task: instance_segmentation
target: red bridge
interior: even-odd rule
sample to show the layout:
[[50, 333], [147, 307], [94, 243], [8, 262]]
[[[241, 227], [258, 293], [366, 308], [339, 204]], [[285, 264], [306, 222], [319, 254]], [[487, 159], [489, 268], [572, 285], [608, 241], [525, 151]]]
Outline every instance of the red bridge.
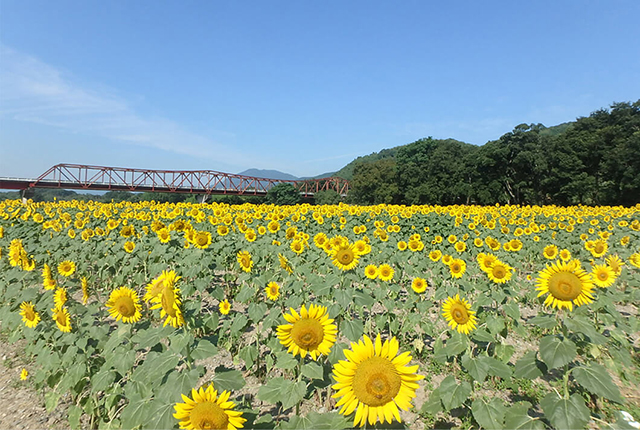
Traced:
[[281, 180], [246, 176], [206, 170], [187, 171], [167, 170], [155, 170], [67, 164], [57, 164], [35, 179], [0, 178], [0, 189], [28, 190], [34, 188], [49, 188], [95, 190], [107, 191], [114, 190], [137, 192], [163, 192], [201, 194], [256, 195], [266, 195], [269, 189], [278, 184], [290, 183], [306, 198], [320, 191], [333, 190], [344, 197], [349, 191], [349, 182], [345, 179], [334, 177], [300, 180]]

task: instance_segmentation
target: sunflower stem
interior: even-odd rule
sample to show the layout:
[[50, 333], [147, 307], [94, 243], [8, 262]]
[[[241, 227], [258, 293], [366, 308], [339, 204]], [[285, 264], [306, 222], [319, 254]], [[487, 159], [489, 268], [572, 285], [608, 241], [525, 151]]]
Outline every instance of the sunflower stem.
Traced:
[[[190, 371], [192, 368], [192, 362], [193, 360], [191, 356], [191, 348], [189, 343], [187, 343], [186, 346], [186, 352], [187, 359], [186, 361], [187, 367]], [[186, 320], [183, 326], [183, 329], [185, 336], [188, 336], [188, 332], [187, 325]]]

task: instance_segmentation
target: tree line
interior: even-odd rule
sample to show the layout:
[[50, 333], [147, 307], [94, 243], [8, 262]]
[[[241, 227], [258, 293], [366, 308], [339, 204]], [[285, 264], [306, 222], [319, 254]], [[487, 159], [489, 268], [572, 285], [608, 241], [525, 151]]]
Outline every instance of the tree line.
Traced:
[[608, 109], [602, 109], [568, 124], [547, 128], [540, 124], [520, 124], [497, 140], [478, 146], [451, 139], [437, 140], [430, 137], [394, 149], [390, 156], [358, 159], [352, 167], [350, 202], [361, 204], [393, 203], [400, 204], [488, 204], [633, 205], [640, 202], [640, 100], [634, 103], [615, 103]]

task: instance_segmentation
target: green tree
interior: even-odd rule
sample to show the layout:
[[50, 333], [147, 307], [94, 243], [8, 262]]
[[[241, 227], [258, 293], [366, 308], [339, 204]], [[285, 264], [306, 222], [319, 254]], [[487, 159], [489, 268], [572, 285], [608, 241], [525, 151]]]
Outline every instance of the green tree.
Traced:
[[314, 203], [318, 205], [328, 205], [337, 204], [341, 201], [341, 197], [339, 193], [334, 190], [323, 190], [314, 194]]
[[293, 205], [297, 204], [301, 201], [301, 197], [299, 191], [295, 188], [293, 184], [289, 183], [279, 183], [268, 190], [266, 200], [269, 203], [280, 205]]
[[351, 181], [351, 189], [349, 193], [349, 201], [354, 203], [363, 204], [398, 203], [399, 193], [398, 185], [396, 181], [396, 160], [387, 158], [370, 163], [360, 163], [355, 166], [353, 172], [353, 178]]

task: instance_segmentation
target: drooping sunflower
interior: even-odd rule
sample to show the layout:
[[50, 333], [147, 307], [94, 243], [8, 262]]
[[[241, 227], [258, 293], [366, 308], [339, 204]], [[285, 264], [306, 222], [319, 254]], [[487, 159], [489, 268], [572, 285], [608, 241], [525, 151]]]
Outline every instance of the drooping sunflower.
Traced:
[[226, 315], [230, 312], [231, 308], [231, 306], [230, 302], [226, 299], [219, 303], [219, 310], [221, 314]]
[[503, 263], [499, 261], [494, 262], [490, 268], [486, 272], [490, 280], [494, 282], [494, 283], [503, 284], [510, 280], [512, 276], [512, 272], [513, 268], [507, 264]]
[[169, 283], [165, 281], [164, 286], [160, 295], [151, 300], [156, 303], [151, 309], [161, 309], [161, 318], [167, 317], [163, 325], [164, 327], [169, 323], [172, 327], [177, 328], [185, 324], [181, 309], [182, 302], [181, 299], [181, 290], [173, 283]]
[[394, 274], [395, 272], [393, 268], [389, 265], [387, 264], [383, 264], [379, 266], [378, 271], [378, 277], [383, 281], [387, 282], [393, 279]]
[[35, 328], [39, 322], [40, 318], [39, 313], [35, 311], [34, 305], [30, 302], [22, 302], [20, 306], [21, 311], [20, 312], [21, 317], [22, 315], [22, 320], [25, 324], [26, 327], [31, 328]]
[[616, 254], [612, 254], [614, 255], [609, 255], [605, 260], [607, 264], [614, 272], [616, 276], [620, 275], [622, 270], [622, 266], [624, 266], [624, 261]]
[[426, 280], [422, 278], [417, 277], [413, 279], [412, 284], [412, 288], [414, 292], [418, 293], [422, 293], [426, 290], [427, 286], [427, 284]]
[[191, 395], [192, 399], [182, 393], [182, 399], [185, 403], [177, 403], [174, 407], [176, 412], [172, 415], [180, 421], [179, 424], [180, 429], [190, 430], [201, 429], [216, 429], [235, 430], [242, 427], [246, 420], [242, 416], [242, 412], [233, 410], [235, 403], [229, 400], [230, 392], [224, 391], [218, 395], [218, 391], [214, 390], [213, 385], [209, 385], [206, 389], [202, 387], [198, 390], [192, 389]]
[[69, 311], [66, 307], [58, 308], [60, 307], [55, 307], [51, 309], [52, 314], [52, 318], [55, 322], [60, 331], [65, 332], [70, 332], [72, 328], [71, 324]]
[[593, 281], [595, 285], [601, 288], [607, 288], [611, 286], [614, 282], [617, 276], [614, 271], [610, 266], [605, 264], [595, 265], [592, 269], [591, 274]]
[[630, 263], [635, 267], [640, 268], [640, 253], [635, 253], [631, 255], [630, 254], [629, 259]]
[[419, 387], [417, 382], [425, 377], [416, 373], [419, 365], [407, 366], [412, 358], [408, 351], [398, 355], [399, 345], [397, 339], [393, 337], [383, 343], [379, 334], [373, 342], [366, 334], [361, 341], [351, 343], [351, 349], [345, 349], [344, 353], [347, 360], [341, 360], [333, 367], [333, 377], [336, 382], [332, 387], [337, 392], [331, 397], [340, 399], [335, 406], [340, 407], [339, 413], [345, 415], [355, 412], [353, 425], [363, 427], [367, 422], [373, 426], [377, 421], [391, 423], [395, 419], [401, 423], [399, 410], [407, 410], [412, 407], [411, 401], [415, 396], [416, 391]]
[[375, 265], [371, 264], [370, 264], [365, 267], [365, 276], [370, 279], [376, 279], [378, 276], [378, 269]]
[[58, 273], [63, 276], [68, 277], [72, 275], [75, 271], [76, 270], [76, 266], [74, 262], [69, 260], [65, 260], [58, 265]]
[[288, 260], [285, 256], [280, 253], [279, 252], [278, 256], [280, 267], [284, 270], [291, 274], [293, 273], [293, 269]]
[[285, 324], [277, 326], [277, 335], [282, 345], [288, 348], [288, 352], [292, 353], [294, 356], [300, 355], [304, 358], [308, 353], [312, 359], [316, 360], [321, 354], [328, 355], [332, 346], [336, 342], [337, 327], [333, 322], [334, 320], [329, 318], [326, 307], [311, 304], [308, 309], [302, 304], [299, 315], [292, 307], [289, 314], [286, 313], [282, 315], [289, 324]]
[[88, 281], [86, 277], [82, 277], [81, 280], [81, 284], [82, 294], [83, 292], [82, 300], [83, 304], [86, 304], [89, 298], [88, 287]]
[[277, 300], [280, 295], [280, 286], [275, 282], [273, 281], [268, 283], [266, 289], [265, 287], [265, 292], [268, 299], [273, 301]]
[[593, 302], [593, 282], [591, 276], [583, 269], [572, 262], [556, 262], [548, 266], [539, 273], [536, 282], [536, 290], [539, 291], [538, 298], [548, 293], [549, 294], [544, 301], [545, 306], [549, 306], [560, 309], [565, 308], [572, 310], [574, 305], [579, 306]]
[[251, 256], [248, 251], [239, 251], [237, 254], [237, 260], [242, 270], [246, 272], [250, 272], [253, 266], [253, 261]]
[[450, 273], [453, 278], [461, 278], [465, 272], [466, 270], [466, 264], [464, 260], [460, 259], [453, 259], [449, 265], [449, 267]]
[[442, 308], [443, 314], [449, 325], [460, 333], [468, 334], [476, 328], [477, 320], [475, 316], [475, 312], [471, 310], [471, 306], [465, 299], [461, 299], [457, 293], [455, 297], [448, 297], [443, 304]]
[[54, 301], [55, 307], [61, 308], [67, 301], [68, 297], [66, 288], [57, 288], [54, 294]]
[[121, 318], [124, 323], [134, 323], [140, 320], [141, 316], [142, 316], [140, 312], [141, 308], [137, 293], [132, 289], [123, 286], [112, 291], [106, 305], [111, 316], [115, 318], [118, 322]]
[[351, 245], [347, 244], [342, 244], [338, 246], [333, 249], [330, 255], [332, 259], [332, 263], [341, 270], [346, 271], [355, 268], [359, 260], [359, 255], [354, 251], [353, 245]]

